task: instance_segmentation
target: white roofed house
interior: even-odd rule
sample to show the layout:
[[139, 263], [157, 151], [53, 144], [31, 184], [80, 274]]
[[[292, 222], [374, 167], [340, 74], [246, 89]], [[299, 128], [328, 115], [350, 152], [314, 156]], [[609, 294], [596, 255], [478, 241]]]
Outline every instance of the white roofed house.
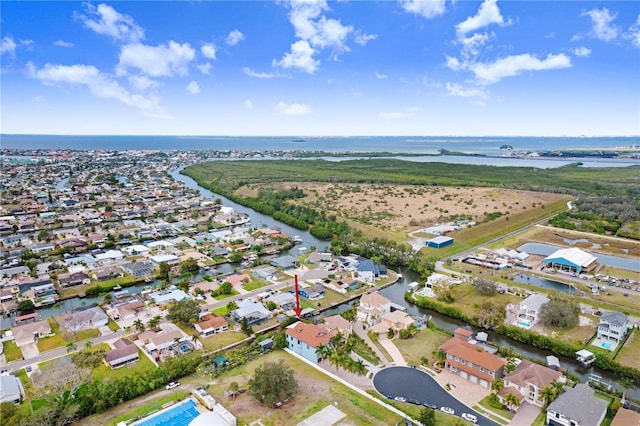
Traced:
[[294, 309], [296, 305], [295, 296], [291, 293], [285, 292], [287, 293], [277, 293], [269, 297], [266, 301], [273, 301], [279, 308], [283, 310], [287, 310]]
[[10, 402], [16, 405], [20, 404], [26, 395], [25, 391], [20, 380], [16, 377], [12, 375], [0, 375], [0, 403]]
[[102, 326], [106, 326], [108, 322], [108, 317], [104, 311], [98, 306], [69, 314], [65, 316], [63, 322], [65, 327], [74, 334], [80, 331], [85, 330], [98, 328]]
[[391, 301], [376, 291], [363, 295], [360, 299], [360, 303], [356, 310], [358, 320], [371, 326], [372, 326], [380, 322], [382, 316], [387, 313], [391, 312]]
[[579, 273], [585, 270], [591, 270], [596, 264], [597, 258], [589, 253], [585, 252], [578, 248], [572, 247], [573, 248], [561, 249], [556, 251], [544, 259], [544, 263], [547, 268], [556, 268], [562, 271], [575, 273]]
[[629, 325], [628, 317], [620, 312], [611, 311], [609, 312], [605, 312], [600, 316], [600, 320], [597, 331], [597, 338], [607, 340], [612, 340], [619, 342], [625, 338]]
[[526, 328], [530, 328], [538, 322], [540, 318], [540, 313], [543, 305], [547, 303], [549, 300], [547, 296], [543, 294], [537, 294], [537, 293], [529, 296], [520, 303], [518, 312], [516, 325]]
[[252, 324], [259, 323], [273, 317], [272, 313], [260, 303], [245, 299], [237, 302], [238, 308], [230, 313], [234, 321], [239, 322], [245, 317], [247, 320], [248, 324]]

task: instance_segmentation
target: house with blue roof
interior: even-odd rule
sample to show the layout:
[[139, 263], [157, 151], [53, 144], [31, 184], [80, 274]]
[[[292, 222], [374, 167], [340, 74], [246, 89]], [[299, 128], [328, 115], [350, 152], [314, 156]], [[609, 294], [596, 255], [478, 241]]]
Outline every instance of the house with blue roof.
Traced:
[[387, 276], [387, 270], [385, 265], [375, 264], [371, 259], [367, 259], [362, 261], [358, 264], [357, 269], [358, 277], [366, 281], [372, 282], [384, 276]]

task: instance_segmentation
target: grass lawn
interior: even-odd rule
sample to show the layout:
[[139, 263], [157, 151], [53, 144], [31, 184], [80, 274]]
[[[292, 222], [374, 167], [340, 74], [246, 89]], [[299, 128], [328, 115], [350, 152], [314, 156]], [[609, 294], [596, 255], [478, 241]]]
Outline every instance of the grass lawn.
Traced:
[[489, 403], [489, 396], [486, 397], [477, 403], [482, 407], [497, 414], [510, 420], [514, 417], [514, 414], [509, 411], [510, 410], [504, 409], [500, 409], [492, 407]]
[[86, 330], [83, 330], [77, 333], [77, 335], [75, 339], [76, 343], [78, 341], [94, 338], [100, 336], [100, 333], [98, 329], [90, 329]]
[[136, 417], [140, 417], [149, 413], [160, 410], [164, 404], [173, 401], [178, 402], [183, 400], [188, 394], [188, 391], [182, 391], [173, 392], [169, 395], [159, 397], [124, 414], [120, 415], [114, 419], [110, 420], [106, 423], [109, 426], [115, 426], [120, 422], [135, 418]]
[[212, 336], [201, 338], [200, 342], [207, 351], [215, 351], [232, 344], [241, 341], [247, 337], [244, 333], [231, 331], [226, 331], [228, 332], [219, 333]]
[[224, 317], [222, 316], [227, 316], [229, 315], [229, 311], [226, 306], [221, 306], [223, 307], [220, 307], [211, 311], [214, 315]]
[[54, 334], [53, 336], [43, 338], [38, 340], [37, 345], [40, 352], [44, 352], [50, 350], [60, 347], [64, 347], [67, 342], [63, 338], [62, 333], [61, 335], [59, 324], [52, 318], [48, 318], [49, 323]]
[[19, 347], [12, 341], [6, 341], [2, 343], [6, 362], [10, 362], [22, 359], [23, 355]]
[[[274, 351], [254, 361], [227, 372], [218, 377], [215, 386], [211, 386], [208, 390], [216, 400], [222, 401], [227, 408], [238, 417], [238, 424], [245, 424], [260, 418], [265, 426], [284, 425], [296, 424], [337, 400], [339, 409], [348, 416], [343, 421], [350, 424], [365, 425], [392, 425], [401, 420], [399, 416], [341, 384], [331, 379], [321, 372], [309, 366], [296, 358], [282, 351]], [[300, 384], [299, 395], [284, 408], [279, 410], [272, 410], [257, 403], [248, 393], [240, 396], [235, 400], [231, 400], [224, 395], [224, 391], [232, 380], [238, 382], [241, 388], [246, 388], [248, 382], [256, 368], [265, 362], [277, 362], [282, 359], [289, 367], [293, 369]]]
[[117, 378], [137, 374], [144, 370], [156, 368], [149, 358], [138, 348], [139, 359], [136, 363], [113, 370], [108, 366], [104, 364], [93, 370], [93, 377], [99, 380], [103, 380], [108, 377]]
[[232, 292], [228, 294], [220, 294], [214, 297], [214, 299], [220, 301], [235, 295], [237, 295], [240, 293], [235, 290], [232, 290]]
[[512, 303], [518, 304], [523, 300], [515, 296], [507, 293], [503, 294], [496, 294], [492, 296], [483, 296], [478, 294], [475, 288], [471, 284], [463, 283], [451, 287], [451, 292], [455, 300], [452, 304], [461, 308], [471, 316], [478, 314], [479, 307], [483, 302], [490, 301], [497, 305], [506, 305]]
[[366, 360], [374, 365], [378, 365], [381, 361], [373, 350], [364, 340], [358, 339], [356, 344], [353, 350], [359, 355]]
[[20, 380], [25, 390], [27, 397], [31, 397], [33, 389], [31, 380], [23, 367], [17, 373], [16, 375]]
[[251, 279], [246, 283], [242, 285], [243, 288], [248, 291], [252, 291], [265, 286], [268, 284], [260, 280], [255, 279]]
[[433, 357], [432, 353], [443, 343], [450, 339], [451, 336], [426, 328], [423, 328], [416, 336], [410, 339], [401, 339], [397, 338], [393, 341], [407, 362], [407, 363], [415, 365], [422, 365], [421, 357], [426, 356], [430, 361], [433, 361]]
[[108, 325], [107, 323], [108, 328], [112, 331], [116, 331], [120, 329], [120, 328], [116, 322], [110, 317], [108, 319]]
[[637, 355], [640, 353], [640, 333], [635, 331], [629, 337], [624, 345], [620, 350], [615, 360], [619, 363], [623, 365], [633, 367], [640, 370], [640, 356]]
[[369, 332], [369, 337], [376, 347], [380, 352], [385, 357], [387, 361], [391, 362], [393, 359], [386, 349], [380, 344], [378, 336], [374, 333], [373, 332]]
[[576, 326], [566, 330], [555, 330], [551, 333], [554, 337], [558, 339], [581, 347], [585, 345], [589, 342], [596, 332], [597, 328], [597, 322], [594, 321], [592, 324], [583, 326]]
[[35, 412], [44, 407], [50, 406], [51, 404], [50, 402], [43, 398], [39, 398], [41, 399], [35, 399], [30, 401], [31, 405], [32, 411]]

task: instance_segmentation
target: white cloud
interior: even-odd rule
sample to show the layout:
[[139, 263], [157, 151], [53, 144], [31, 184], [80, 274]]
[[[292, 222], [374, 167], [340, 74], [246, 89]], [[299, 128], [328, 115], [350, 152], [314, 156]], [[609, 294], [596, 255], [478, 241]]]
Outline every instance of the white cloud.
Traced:
[[75, 46], [74, 43], [63, 41], [65, 40], [57, 40], [53, 43], [55, 46], [67, 48], [73, 47]]
[[309, 105], [303, 104], [294, 103], [290, 104], [287, 104], [281, 101], [277, 105], [277, 110], [279, 114], [290, 116], [293, 115], [306, 115], [310, 113], [311, 109]]
[[385, 74], [376, 72], [375, 73], [376, 78], [382, 80], [382, 79], [386, 79], [389, 77]]
[[291, 45], [291, 51], [284, 54], [283, 58], [279, 61], [273, 60], [273, 66], [281, 67], [286, 69], [293, 68], [312, 74], [316, 71], [319, 65], [319, 61], [313, 58], [315, 51], [306, 40], [299, 40]]
[[245, 39], [245, 35], [239, 30], [238, 29], [234, 29], [229, 33], [225, 39], [226, 44], [233, 46], [234, 46]]
[[619, 33], [619, 28], [612, 23], [616, 18], [616, 14], [612, 15], [606, 7], [601, 9], [593, 9], [589, 11], [583, 12], [583, 16], [589, 16], [592, 22], [592, 28], [590, 34], [591, 36], [606, 42], [611, 41], [617, 38]]
[[14, 56], [17, 45], [13, 39], [12, 37], [6, 36], [0, 41], [0, 55], [2, 55], [6, 53], [11, 55]]
[[506, 24], [497, 5], [497, 0], [484, 0], [477, 11], [476, 15], [469, 17], [464, 21], [460, 23], [455, 27], [459, 38], [462, 37], [468, 33], [495, 23], [502, 26]]
[[375, 34], [368, 34], [364, 33], [359, 30], [356, 30], [355, 33], [354, 38], [354, 42], [360, 45], [364, 46], [370, 41], [377, 39], [378, 36]]
[[380, 112], [377, 117], [384, 119], [401, 119], [410, 118], [415, 116], [419, 108], [411, 107], [406, 107], [402, 111]]
[[204, 74], [209, 74], [212, 67], [210, 63], [208, 62], [207, 62], [203, 64], [198, 64], [197, 67], [203, 75]]
[[632, 44], [636, 47], [640, 48], [640, 16], [639, 14], [636, 23], [629, 27], [628, 33], [624, 35], [625, 38], [631, 40]]
[[587, 57], [591, 54], [591, 50], [588, 48], [584, 46], [582, 46], [572, 49], [573, 54], [579, 57]]
[[209, 44], [205, 44], [201, 47], [201, 51], [204, 57], [214, 60], [216, 59], [216, 48], [215, 44], [211, 43]]
[[422, 16], [427, 19], [433, 18], [444, 14], [445, 10], [445, 0], [399, 0], [399, 2], [405, 11], [411, 13]]
[[278, 76], [277, 75], [277, 74], [272, 73], [260, 72], [255, 71], [248, 67], [243, 67], [243, 71], [247, 76], [255, 78], [264, 79], [270, 79]]
[[245, 100], [243, 103], [243, 108], [249, 110], [253, 108], [253, 104], [251, 100]]
[[128, 81], [138, 90], [142, 90], [143, 91], [149, 89], [155, 88], [159, 86], [159, 83], [155, 81], [144, 75], [135, 75], [128, 77]]
[[468, 69], [472, 71], [480, 84], [491, 84], [499, 82], [503, 78], [511, 76], [515, 76], [527, 71], [536, 71], [568, 68], [572, 65], [569, 57], [563, 54], [549, 54], [546, 58], [541, 60], [530, 54], [522, 54], [502, 58], [492, 63], [473, 63], [467, 65]]
[[75, 16], [83, 21], [86, 26], [97, 33], [109, 36], [116, 40], [128, 43], [134, 43], [138, 42], [144, 38], [144, 30], [136, 24], [133, 18], [129, 16], [121, 14], [109, 5], [101, 4], [96, 7], [89, 3], [85, 3], [84, 6], [88, 16], [77, 14]]
[[198, 83], [194, 80], [190, 82], [186, 87], [187, 92], [193, 95], [200, 93], [200, 88]]
[[464, 64], [462, 64], [458, 58], [449, 56], [446, 56], [446, 59], [445, 66], [450, 69], [456, 71], [461, 69], [464, 68]]
[[170, 43], [156, 46], [151, 46], [140, 44], [134, 44], [126, 45], [121, 48], [117, 70], [118, 74], [125, 74], [128, 68], [135, 68], [152, 77], [169, 76], [176, 74], [181, 75], [186, 75], [188, 70], [188, 65], [195, 57], [195, 50], [187, 43], [182, 44], [172, 41], [168, 41]]
[[469, 37], [465, 37], [460, 39], [459, 40], [462, 45], [462, 49], [461, 53], [463, 57], [468, 58], [477, 56], [481, 47], [485, 45], [494, 35], [486, 33], [476, 33]]
[[457, 83], [453, 83], [447, 82], [445, 86], [449, 96], [454, 96], [459, 97], [470, 98], [487, 99], [489, 94], [487, 90], [483, 88], [471, 87], [464, 87]]
[[147, 115], [160, 118], [171, 118], [163, 109], [160, 105], [158, 98], [153, 94], [146, 96], [129, 92], [110, 76], [101, 72], [95, 67], [91, 65], [82, 65], [80, 64], [68, 66], [46, 64], [42, 69], [36, 69], [34, 65], [30, 63], [27, 66], [27, 71], [30, 76], [39, 80], [44, 83], [49, 84], [61, 83], [66, 84], [86, 86], [94, 97], [102, 99], [111, 99], [116, 100], [126, 105], [140, 109]]

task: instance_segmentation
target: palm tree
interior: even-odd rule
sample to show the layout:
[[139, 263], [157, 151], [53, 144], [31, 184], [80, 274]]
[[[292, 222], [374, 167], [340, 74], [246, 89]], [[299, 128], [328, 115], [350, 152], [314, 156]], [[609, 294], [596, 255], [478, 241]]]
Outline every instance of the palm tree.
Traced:
[[145, 330], [145, 328], [144, 324], [141, 319], [136, 319], [133, 324], [136, 328], [137, 330], [141, 332]]
[[356, 374], [361, 375], [365, 375], [367, 371], [367, 369], [364, 363], [361, 359], [359, 359], [353, 363], [353, 369]]
[[504, 381], [502, 378], [498, 378], [494, 380], [491, 385], [491, 390], [495, 392], [497, 394], [501, 392], [504, 388]]
[[200, 336], [198, 334], [194, 334], [191, 338], [192, 341], [197, 348], [198, 341], [200, 340]]
[[342, 365], [344, 358], [341, 354], [337, 352], [333, 352], [330, 356], [329, 359], [330, 363], [336, 367], [336, 374], [338, 374], [340, 365]]
[[68, 353], [70, 353], [76, 350], [77, 349], [77, 345], [73, 342], [69, 342], [66, 344], [67, 352]]
[[627, 377], [622, 379], [618, 382], [621, 387], [623, 388], [622, 403], [624, 404], [626, 401], [626, 391], [630, 389], [634, 389], [635, 387], [635, 382], [631, 379]]
[[154, 329], [158, 327], [161, 319], [161, 317], [157, 315], [150, 320], [149, 319], [148, 325], [150, 329]]
[[444, 350], [440, 349], [438, 349], [438, 350], [434, 352], [434, 358], [441, 367], [443, 367], [446, 360], [446, 353]]
[[316, 349], [316, 354], [320, 356], [323, 359], [329, 358], [334, 351], [333, 350], [331, 346], [327, 345], [319, 345]]
[[515, 411], [520, 405], [520, 400], [512, 393], [510, 393], [506, 395], [505, 400], [511, 411]]
[[555, 388], [551, 385], [546, 385], [540, 392], [540, 396], [543, 400], [545, 403], [545, 405], [547, 405], [554, 401], [557, 395]]
[[516, 368], [515, 359], [512, 357], [508, 357], [507, 362], [504, 368], [504, 373], [507, 374], [514, 371]]
[[231, 382], [229, 386], [229, 393], [230, 391], [232, 395], [234, 400], [237, 392], [239, 389], [239, 385], [238, 383], [234, 381], [235, 382]]
[[84, 345], [86, 349], [90, 349], [92, 346], [92, 342], [91, 340], [87, 340]]

